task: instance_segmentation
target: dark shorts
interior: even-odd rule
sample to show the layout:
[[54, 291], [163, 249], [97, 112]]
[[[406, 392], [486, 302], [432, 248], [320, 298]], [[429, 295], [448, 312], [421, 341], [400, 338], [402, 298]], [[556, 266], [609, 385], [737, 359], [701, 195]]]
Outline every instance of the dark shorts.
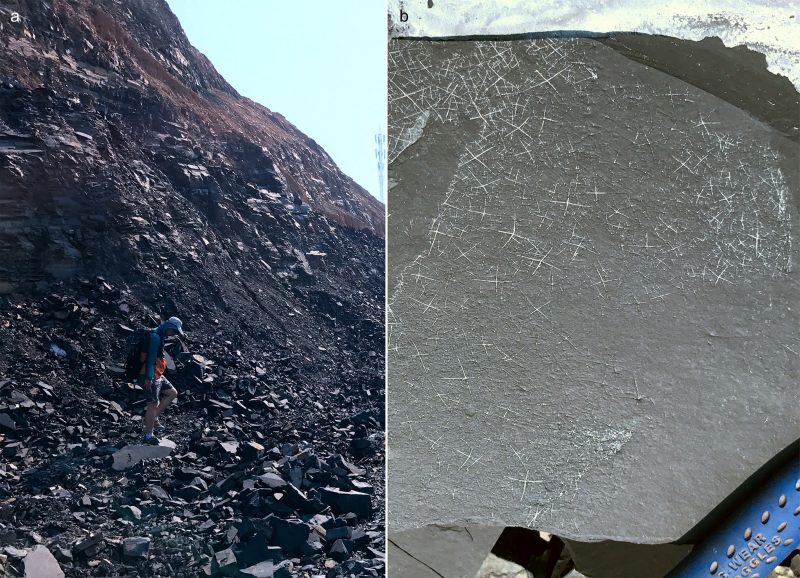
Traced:
[[138, 385], [143, 388], [143, 396], [148, 403], [154, 402], [157, 403], [161, 400], [161, 394], [164, 390], [175, 389], [173, 385], [163, 376], [157, 379], [154, 379], [152, 384], [149, 390], [144, 388], [145, 376], [140, 375], [137, 381]]

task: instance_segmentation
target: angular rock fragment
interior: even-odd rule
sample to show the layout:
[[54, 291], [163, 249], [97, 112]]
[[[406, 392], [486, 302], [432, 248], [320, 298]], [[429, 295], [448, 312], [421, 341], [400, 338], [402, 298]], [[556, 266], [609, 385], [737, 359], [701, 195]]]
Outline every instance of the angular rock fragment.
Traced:
[[72, 549], [74, 554], [83, 554], [89, 556], [91, 556], [98, 552], [100, 548], [103, 544], [105, 539], [102, 533], [96, 533], [75, 544]]
[[330, 506], [335, 514], [344, 514], [352, 512], [360, 518], [367, 518], [372, 512], [372, 505], [371, 496], [365, 493], [353, 491], [346, 491], [331, 487], [326, 487], [321, 490], [321, 498], [323, 502]]
[[353, 533], [353, 529], [348, 526], [342, 526], [338, 527], [331, 528], [326, 531], [325, 538], [330, 542], [340, 539], [350, 539]]
[[193, 501], [199, 498], [206, 490], [202, 488], [197, 485], [188, 485], [180, 488], [176, 491], [176, 495], [188, 501]]
[[303, 475], [303, 470], [300, 466], [295, 466], [290, 468], [289, 473], [289, 477], [292, 485], [299, 489], [302, 487]]
[[212, 564], [211, 568], [214, 575], [225, 576], [235, 576], [238, 570], [238, 565], [236, 557], [231, 548], [216, 552], [212, 560]]
[[138, 507], [130, 505], [125, 505], [120, 508], [120, 513], [122, 517], [128, 520], [133, 521], [137, 521], [141, 520], [142, 512]]
[[0, 425], [12, 431], [16, 429], [16, 422], [6, 413], [0, 413]]
[[259, 476], [258, 480], [267, 487], [271, 488], [278, 489], [285, 487], [288, 483], [279, 475], [275, 473], [266, 473]]
[[158, 459], [168, 456], [176, 447], [175, 443], [169, 440], [164, 439], [157, 445], [128, 444], [112, 455], [114, 459], [112, 468], [118, 471], [127, 469], [136, 465], [146, 459]]
[[342, 562], [350, 557], [350, 552], [345, 541], [341, 539], [337, 539], [333, 544], [330, 550], [330, 555], [333, 559]]
[[21, 559], [28, 555], [28, 551], [24, 549], [20, 549], [13, 546], [6, 546], [3, 550], [4, 553], [13, 558], [17, 558]]
[[239, 442], [220, 442], [220, 446], [223, 450], [229, 454], [234, 455], [238, 452]]
[[372, 495], [374, 494], [374, 488], [371, 484], [357, 480], [352, 480], [351, 483], [353, 487], [356, 491]]
[[256, 442], [251, 441], [244, 444], [241, 451], [242, 459], [246, 461], [252, 461], [258, 459], [264, 452], [265, 447]]
[[356, 560], [348, 560], [329, 569], [325, 576], [328, 578], [343, 578], [353, 576], [377, 576], [381, 575], [380, 571], [381, 567], [368, 566], [360, 561]]
[[24, 560], [24, 578], [64, 578], [65, 575], [58, 562], [48, 548], [42, 545], [35, 545], [28, 553]]
[[309, 526], [300, 520], [286, 520], [277, 518], [272, 522], [273, 532], [271, 540], [272, 544], [280, 547], [286, 552], [290, 554], [295, 554], [300, 552], [302, 546], [306, 541], [310, 532]]
[[151, 542], [150, 538], [144, 537], [132, 537], [123, 539], [123, 556], [131, 558], [142, 558], [147, 556], [149, 551]]
[[354, 456], [358, 458], [371, 454], [374, 450], [374, 445], [371, 439], [363, 437], [355, 438], [350, 442], [350, 453]]
[[271, 561], [267, 561], [245, 568], [240, 571], [240, 576], [250, 578], [291, 578], [292, 575], [288, 567], [288, 562], [283, 562], [276, 564]]
[[352, 531], [349, 539], [355, 544], [356, 548], [362, 548], [370, 543], [371, 539], [369, 534], [362, 529], [359, 528]]
[[169, 495], [161, 486], [157, 485], [149, 485], [147, 489], [150, 495], [160, 500], [169, 500]]
[[237, 555], [240, 565], [250, 565], [269, 560], [277, 562], [283, 559], [283, 549], [279, 546], [269, 546], [270, 536], [267, 532], [260, 531], [254, 535]]

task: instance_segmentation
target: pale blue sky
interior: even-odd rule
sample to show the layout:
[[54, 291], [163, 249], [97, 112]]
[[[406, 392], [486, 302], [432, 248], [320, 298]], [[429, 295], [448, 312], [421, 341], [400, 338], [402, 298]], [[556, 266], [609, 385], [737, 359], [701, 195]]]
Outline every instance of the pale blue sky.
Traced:
[[385, 130], [386, 108], [386, 11], [382, 0], [338, 0], [334, 2], [319, 0], [168, 0], [169, 6], [179, 19], [191, 43], [208, 57], [216, 68], [239, 93], [279, 113], [322, 146], [343, 172], [381, 200], [374, 135]]

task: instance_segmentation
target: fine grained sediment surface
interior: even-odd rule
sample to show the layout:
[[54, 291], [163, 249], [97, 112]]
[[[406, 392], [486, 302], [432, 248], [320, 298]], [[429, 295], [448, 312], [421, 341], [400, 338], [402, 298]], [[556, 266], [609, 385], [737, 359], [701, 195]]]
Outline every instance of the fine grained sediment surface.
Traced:
[[593, 40], [547, 39], [531, 41], [463, 42], [393, 41], [390, 48], [389, 234], [392, 242], [389, 275], [389, 522], [394, 532], [434, 523], [528, 526], [583, 540], [606, 538], [654, 543], [679, 539], [753, 472], [797, 437], [798, 323], [796, 145], [739, 108], [671, 76], [635, 63]]

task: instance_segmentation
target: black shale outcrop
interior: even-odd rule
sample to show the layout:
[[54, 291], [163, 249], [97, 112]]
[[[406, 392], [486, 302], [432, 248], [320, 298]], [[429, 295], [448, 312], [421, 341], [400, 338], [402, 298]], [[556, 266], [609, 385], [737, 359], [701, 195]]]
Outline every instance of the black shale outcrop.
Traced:
[[[321, 148], [281, 116], [237, 94], [190, 43], [164, 1], [26, 1], [13, 2], [23, 21], [0, 24], [0, 337], [0, 574], [22, 576], [45, 569], [68, 576], [259, 576], [383, 574], [383, 457], [384, 285], [383, 206], [339, 170]], [[169, 344], [169, 378], [180, 392], [177, 404], [162, 415], [166, 438], [177, 445], [168, 455], [114, 468], [116, 451], [141, 439], [143, 404], [140, 392], [122, 377], [126, 348], [134, 329], [154, 325], [173, 314], [183, 318], [186, 337]]]

